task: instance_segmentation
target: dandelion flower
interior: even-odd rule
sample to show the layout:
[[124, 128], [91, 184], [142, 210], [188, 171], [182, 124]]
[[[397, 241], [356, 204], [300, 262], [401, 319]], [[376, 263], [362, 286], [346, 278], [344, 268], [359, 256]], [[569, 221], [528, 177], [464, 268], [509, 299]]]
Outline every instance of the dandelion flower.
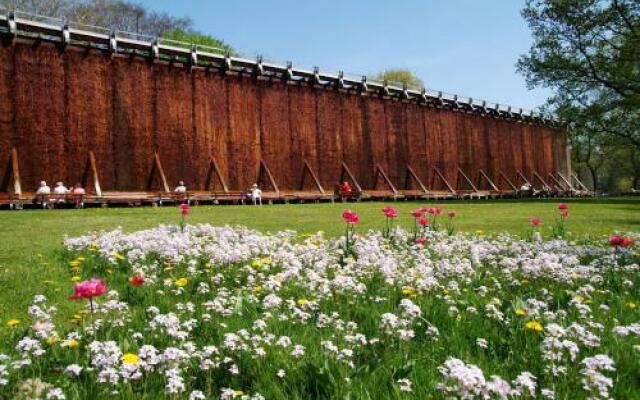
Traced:
[[188, 282], [187, 278], [181, 278], [174, 281], [174, 284], [179, 287], [184, 287], [186, 286]]
[[628, 302], [627, 305], [628, 308], [630, 309], [634, 309], [638, 306], [633, 302]]
[[6, 322], [7, 326], [12, 327], [14, 327], [18, 325], [21, 321], [18, 319], [11, 319]]
[[532, 331], [540, 332], [544, 330], [543, 326], [540, 322], [533, 320], [531, 321], [530, 321], [525, 324], [525, 328], [529, 330], [534, 330]]
[[528, 315], [527, 311], [521, 308], [519, 308], [515, 310], [515, 314], [518, 316], [524, 316]]
[[137, 365], [139, 362], [139, 358], [136, 354], [130, 353], [126, 353], [121, 357], [121, 361], [125, 364], [132, 365]]

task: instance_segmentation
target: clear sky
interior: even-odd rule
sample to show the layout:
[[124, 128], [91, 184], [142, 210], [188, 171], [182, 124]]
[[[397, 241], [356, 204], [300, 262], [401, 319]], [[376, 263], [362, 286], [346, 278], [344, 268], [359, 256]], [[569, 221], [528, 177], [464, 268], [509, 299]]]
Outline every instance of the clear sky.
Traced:
[[141, 0], [142, 4], [154, 10], [167, 12], [176, 16], [188, 16], [192, 18], [196, 29], [223, 39], [244, 55], [253, 56], [263, 54], [266, 59], [284, 62], [291, 59], [297, 67], [319, 66], [323, 70], [331, 72], [340, 70], [357, 74], [372, 74], [390, 67], [408, 68], [421, 77], [429, 88], [519, 107], [534, 108], [544, 103], [549, 93], [545, 90], [528, 91], [523, 77], [516, 73], [515, 64], [519, 56], [527, 51], [531, 43], [530, 31], [519, 14], [525, 0], [330, 0], [316, 1], [294, 0], [182, 0]]

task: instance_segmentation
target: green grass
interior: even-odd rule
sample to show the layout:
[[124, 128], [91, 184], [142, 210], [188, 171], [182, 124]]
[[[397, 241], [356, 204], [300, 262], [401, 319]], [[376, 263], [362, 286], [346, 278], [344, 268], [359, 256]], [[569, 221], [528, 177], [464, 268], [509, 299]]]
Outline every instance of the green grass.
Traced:
[[[71, 285], [65, 269], [56, 264], [56, 252], [60, 250], [64, 235], [76, 235], [95, 230], [109, 230], [121, 226], [126, 232], [151, 227], [161, 223], [176, 223], [179, 218], [175, 207], [158, 208], [125, 208], [45, 211], [33, 210], [0, 213], [0, 321], [21, 316], [33, 295], [41, 292], [44, 281], [54, 281], [61, 299], [69, 293]], [[361, 218], [360, 231], [382, 227], [383, 219], [379, 209], [386, 203], [362, 202], [345, 204], [340, 203], [332, 204], [278, 205], [257, 207], [249, 206], [208, 206], [194, 207], [188, 223], [199, 223], [244, 225], [263, 231], [273, 232], [291, 228], [303, 234], [322, 230], [331, 236], [343, 234], [344, 226], [339, 217], [343, 209], [350, 208], [359, 213]], [[456, 229], [471, 232], [482, 230], [486, 233], [507, 232], [522, 234], [527, 230], [529, 217], [536, 216], [543, 219], [542, 233], [548, 235], [557, 211], [555, 207], [557, 201], [503, 201], [450, 201], [438, 203], [445, 211], [456, 211]], [[640, 231], [640, 199], [622, 198], [618, 199], [569, 200], [571, 214], [567, 228], [574, 237], [583, 236], [605, 235], [615, 231]], [[399, 224], [409, 227], [413, 222], [407, 211], [427, 203], [421, 202], [393, 202], [400, 212]]]

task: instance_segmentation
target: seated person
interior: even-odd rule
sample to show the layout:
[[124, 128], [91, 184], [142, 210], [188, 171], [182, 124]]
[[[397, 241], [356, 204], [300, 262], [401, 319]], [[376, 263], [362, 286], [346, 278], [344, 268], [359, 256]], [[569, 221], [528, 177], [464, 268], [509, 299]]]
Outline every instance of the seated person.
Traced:
[[341, 197], [347, 197], [352, 195], [353, 191], [352, 187], [350, 183], [346, 181], [345, 181], [339, 185], [339, 193]]
[[249, 191], [248, 195], [250, 199], [251, 199], [254, 205], [258, 204], [262, 205], [262, 197], [261, 199], [262, 192], [258, 187], [258, 185], [254, 183]]
[[57, 182], [55, 187], [54, 189], [54, 193], [56, 197], [58, 203], [64, 203], [65, 199], [65, 195], [69, 193], [69, 189], [62, 183], [64, 182]]
[[84, 188], [82, 187], [80, 183], [76, 183], [72, 192], [74, 204], [76, 208], [83, 208], [84, 206], [84, 197], [86, 193]]
[[47, 185], [46, 181], [41, 181], [39, 187], [36, 192], [36, 202], [40, 203], [41, 204], [43, 208], [47, 207], [50, 193], [51, 193], [50, 187]]
[[529, 183], [525, 183], [521, 186], [520, 190], [521, 194], [526, 195], [531, 195], [532, 193], [532, 188], [530, 184]]
[[184, 181], [179, 181], [179, 182], [178, 186], [174, 189], [174, 193], [177, 194], [183, 194], [187, 192], [187, 189], [184, 183]]

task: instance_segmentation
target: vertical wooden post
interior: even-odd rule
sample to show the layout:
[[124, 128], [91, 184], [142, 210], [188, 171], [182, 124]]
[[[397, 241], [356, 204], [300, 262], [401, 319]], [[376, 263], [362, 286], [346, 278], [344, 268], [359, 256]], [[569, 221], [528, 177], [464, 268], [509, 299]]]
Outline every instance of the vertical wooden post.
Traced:
[[94, 192], [96, 196], [101, 197], [102, 195], [98, 172], [97, 167], [96, 159], [93, 151], [91, 149], [89, 152], [89, 160], [91, 171], [92, 171], [93, 179]]
[[15, 147], [11, 151], [11, 166], [12, 170], [13, 178], [14, 193], [20, 198], [22, 194], [21, 186], [19, 170], [18, 153]]

